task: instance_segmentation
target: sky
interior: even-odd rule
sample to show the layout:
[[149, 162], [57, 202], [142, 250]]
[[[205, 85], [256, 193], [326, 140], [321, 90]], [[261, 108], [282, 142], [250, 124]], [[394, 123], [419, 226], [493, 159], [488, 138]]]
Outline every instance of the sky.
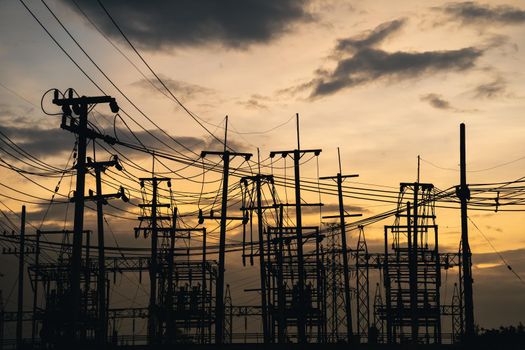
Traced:
[[[267, 165], [269, 152], [296, 148], [295, 114], [299, 112], [301, 148], [322, 148], [321, 157], [305, 162], [303, 175], [313, 179], [338, 173], [336, 148], [340, 148], [343, 173], [358, 173], [360, 177], [348, 183], [397, 191], [401, 182], [414, 182], [417, 177], [417, 156], [421, 157], [420, 179], [444, 190], [459, 183], [459, 123], [466, 123], [468, 183], [497, 183], [522, 178], [525, 168], [523, 116], [525, 75], [521, 68], [525, 62], [525, 7], [521, 1], [448, 2], [444, 1], [338, 1], [334, 0], [224, 1], [101, 1], [139, 53], [193, 117], [166, 93], [96, 1], [68, 0], [24, 1], [2, 0], [0, 10], [0, 129], [34, 156], [61, 169], [65, 167], [75, 139], [59, 128], [60, 117], [43, 114], [58, 112], [46, 90], [74, 88], [80, 95], [110, 94], [130, 116], [114, 117], [107, 106], [98, 106], [93, 117], [100, 129], [133, 143], [132, 129], [146, 145], [190, 154], [174, 141], [179, 142], [198, 155], [202, 149], [220, 149], [220, 144], [203, 129], [202, 125], [222, 141], [227, 114], [229, 145], [238, 150], [260, 154]], [[506, 263], [525, 279], [525, 238], [522, 226], [523, 212], [472, 211], [470, 228], [475, 285], [476, 321], [483, 326], [492, 327], [525, 321], [524, 283], [506, 268]], [[219, 178], [211, 173], [205, 186], [200, 188], [202, 168], [194, 167], [173, 175], [177, 191], [216, 193]], [[437, 209], [443, 250], [454, 251], [459, 243], [460, 212], [454, 209]], [[1, 170], [4, 185], [49, 199], [51, 193], [6, 168]], [[394, 208], [396, 204], [348, 198], [346, 204], [366, 217]], [[118, 239], [129, 244], [138, 244], [125, 221], [112, 217]], [[369, 241], [378, 248], [383, 225], [393, 223], [393, 218], [366, 228]], [[57, 226], [70, 219], [61, 207], [49, 211], [46, 219]], [[40, 224], [46, 206], [28, 204], [29, 218]], [[149, 170], [152, 157], [132, 151], [127, 156]], [[2, 289], [10, 289], [14, 272], [3, 267]], [[37, 178], [39, 184], [51, 190], [56, 186], [58, 178]], [[337, 197], [324, 195], [325, 211], [333, 210]], [[68, 58], [32, 16], [31, 11], [68, 54]], [[3, 198], [3, 203], [18, 212], [21, 201]], [[229, 261], [231, 271], [242, 270], [238, 256]], [[85, 51], [81, 51], [53, 16], [58, 18]], [[316, 194], [305, 194], [305, 201], [320, 201]], [[3, 186], [7, 195], [27, 198]], [[307, 216], [309, 222], [319, 221], [315, 214]], [[197, 208], [181, 204], [182, 212]], [[286, 166], [283, 160], [276, 160], [276, 168]], [[159, 143], [159, 139], [172, 146], [171, 150]], [[68, 196], [67, 185], [58, 192]], [[156, 164], [158, 171], [166, 171], [161, 163]], [[86, 78], [87, 74], [104, 92]], [[242, 166], [238, 158], [233, 166]], [[230, 237], [238, 239], [238, 230]]]

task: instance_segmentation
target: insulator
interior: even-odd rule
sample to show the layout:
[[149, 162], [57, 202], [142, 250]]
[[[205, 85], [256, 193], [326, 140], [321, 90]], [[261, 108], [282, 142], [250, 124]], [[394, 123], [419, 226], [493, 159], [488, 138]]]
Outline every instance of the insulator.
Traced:
[[113, 113], [118, 113], [119, 111], [119, 107], [116, 101], [114, 100], [113, 100], [109, 103], [110, 109], [112, 112]]

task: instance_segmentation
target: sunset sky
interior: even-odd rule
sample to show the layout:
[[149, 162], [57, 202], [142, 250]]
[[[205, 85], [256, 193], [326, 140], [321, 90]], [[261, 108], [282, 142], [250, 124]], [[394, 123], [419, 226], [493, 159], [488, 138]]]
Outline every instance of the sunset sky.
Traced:
[[[459, 123], [467, 124], [468, 183], [494, 183], [516, 180], [525, 175], [525, 123], [522, 119], [525, 108], [525, 4], [521, 1], [446, 2], [436, 1], [251, 0], [247, 1], [129, 1], [103, 0], [103, 4], [145, 60], [182, 103], [219, 139], [223, 139], [224, 116], [229, 115], [229, 142], [236, 150], [255, 153], [260, 149], [261, 159], [267, 160], [269, 152], [296, 148], [295, 112], [300, 114], [301, 148], [322, 148], [318, 167], [315, 158], [304, 165], [303, 175], [312, 179], [337, 173], [337, 146], [341, 151], [343, 173], [359, 173], [354, 183], [397, 192], [400, 182], [415, 182], [417, 175], [417, 155], [421, 156], [421, 180], [444, 190], [459, 183]], [[79, 0], [24, 1], [32, 12], [77, 64], [108, 94], [116, 98], [121, 108], [132, 116], [137, 123], [122, 115], [129, 127], [140, 135], [145, 144], [169, 151], [139, 127], [144, 128], [181, 150], [152, 124], [108, 81], [71, 39], [45, 6], [49, 7], [96, 64], [133, 103], [167, 133], [197, 153], [204, 149], [221, 149], [205, 130], [168, 96], [117, 29], [97, 1]], [[39, 105], [45, 90], [74, 88], [81, 96], [102, 94], [66, 56], [19, 0], [2, 0], [0, 10], [0, 129], [26, 150], [50, 164], [64, 169], [75, 138], [59, 128], [60, 118], [43, 114]], [[497, 249], [520, 277], [525, 279], [525, 251], [524, 212], [471, 211], [469, 215], [483, 233], [470, 225], [477, 323], [490, 328], [525, 321], [525, 283], [512, 274], [493, 250]], [[458, 209], [438, 209], [442, 250], [454, 251], [459, 243], [460, 220]], [[114, 119], [107, 106], [98, 106], [95, 115], [97, 125], [113, 136], [114, 128], [121, 138], [134, 142], [121, 118]], [[51, 194], [4, 167], [0, 172], [3, 184], [49, 199]], [[366, 217], [395, 208], [396, 204], [347, 198], [345, 203]], [[195, 176], [196, 183], [180, 179], [174, 182], [174, 188], [199, 193], [202, 169], [197, 166], [181, 172], [186, 177]], [[366, 228], [370, 244], [379, 251], [383, 226], [394, 223], [391, 218]], [[115, 220], [114, 231], [124, 244], [133, 244], [131, 225]], [[9, 267], [0, 267], [6, 276], [0, 285], [7, 295], [16, 275]], [[29, 218], [39, 226], [44, 206], [28, 204]], [[150, 169], [151, 157], [135, 152], [129, 158]], [[59, 179], [35, 178], [41, 185], [52, 190]], [[65, 219], [59, 207], [49, 215], [58, 226]], [[42, 102], [46, 111], [57, 112], [49, 93]], [[22, 202], [0, 197], [12, 209], [19, 212]], [[338, 202], [335, 196], [321, 197], [327, 208]], [[217, 192], [218, 181], [206, 185], [204, 191]], [[2, 193], [19, 198], [28, 198], [2, 187]], [[317, 194], [305, 194], [305, 201], [319, 201]], [[239, 257], [227, 263], [241, 271]], [[308, 221], [319, 223], [318, 216], [310, 215]], [[0, 151], [0, 157], [9, 162], [11, 158]], [[197, 209], [181, 205], [182, 212]], [[1, 257], [3, 264], [13, 260], [9, 257]], [[68, 195], [67, 185], [59, 192]], [[287, 175], [293, 181], [292, 169]]]

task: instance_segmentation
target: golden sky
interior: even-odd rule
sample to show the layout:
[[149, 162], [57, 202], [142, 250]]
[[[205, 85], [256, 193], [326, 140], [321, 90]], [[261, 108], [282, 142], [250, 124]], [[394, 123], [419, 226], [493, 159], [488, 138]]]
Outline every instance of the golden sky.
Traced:
[[[337, 173], [337, 146], [341, 149], [342, 166], [345, 173], [360, 173], [357, 183], [381, 185], [384, 190], [397, 191], [399, 183], [416, 181], [417, 155], [421, 156], [421, 179], [443, 190], [459, 183], [459, 123], [467, 123], [468, 183], [493, 183], [518, 179], [524, 175], [524, 94], [525, 7], [521, 1], [448, 2], [436, 1], [343, 1], [330, 0], [226, 2], [222, 7], [213, 1], [148, 2], [102, 1], [143, 57], [177, 97], [221, 140], [225, 116], [229, 115], [230, 145], [255, 154], [258, 147], [264, 160], [270, 151], [292, 149], [296, 146], [295, 112], [300, 114], [301, 142], [302, 148], [323, 148], [318, 169], [315, 159], [304, 165], [304, 176], [314, 178]], [[0, 12], [0, 130], [44, 161], [63, 169], [74, 139], [59, 129], [59, 117], [44, 116], [39, 102], [46, 89], [72, 87], [82, 95], [102, 94], [63, 53], [19, 1], [1, 1]], [[120, 106], [138, 121], [138, 125], [123, 117], [148, 145], [167, 149], [139, 129], [155, 130], [155, 126], [145, 119], [88, 60], [45, 7], [46, 3], [95, 62], [128, 97], [163, 130], [198, 153], [204, 148], [220, 147], [180, 106], [163, 94], [147, 68], [121, 36], [95, 1], [50, 0], [25, 3], [69, 54], [104, 91], [116, 98]], [[471, 225], [478, 322], [492, 326], [519, 322], [525, 314], [524, 285], [504, 267], [485, 238]], [[525, 278], [525, 241], [522, 212], [470, 212], [470, 217], [519, 274]], [[452, 209], [437, 209], [443, 248], [455, 249], [459, 242], [459, 211]], [[2, 183], [48, 199], [50, 194], [9, 170], [2, 169]], [[345, 204], [361, 209], [365, 217], [395, 208], [395, 204], [347, 198]], [[114, 119], [107, 106], [99, 106], [94, 117], [102, 128], [112, 135]], [[393, 223], [393, 218], [366, 228], [371, 243], [382, 236], [382, 225]], [[200, 184], [178, 179], [174, 188], [199, 193]], [[149, 169], [152, 160], [135, 152], [129, 157]], [[195, 166], [180, 173], [200, 181], [201, 168]], [[203, 191], [216, 192], [218, 175], [211, 175]], [[114, 232], [127, 243], [127, 225], [119, 222]], [[121, 137], [133, 140], [118, 117], [115, 125]], [[37, 224], [41, 218], [42, 207], [27, 205]], [[53, 190], [57, 179], [37, 178], [38, 182]], [[47, 111], [56, 111], [48, 94], [43, 104]], [[5, 198], [4, 203], [16, 210], [22, 203]], [[322, 195], [324, 204], [336, 204], [337, 197]], [[317, 194], [305, 194], [304, 200], [318, 202]], [[64, 220], [60, 209], [56, 212], [56, 224]], [[193, 211], [197, 207], [181, 205], [182, 211]], [[310, 215], [307, 220], [318, 223], [318, 216]], [[156, 135], [172, 143], [156, 129]], [[67, 195], [67, 185], [59, 192]]]

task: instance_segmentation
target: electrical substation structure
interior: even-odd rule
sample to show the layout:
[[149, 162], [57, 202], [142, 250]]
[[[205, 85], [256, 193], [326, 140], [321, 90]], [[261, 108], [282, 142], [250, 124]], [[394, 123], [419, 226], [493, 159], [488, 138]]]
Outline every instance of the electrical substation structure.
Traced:
[[[197, 160], [185, 161], [184, 166], [197, 167], [202, 164], [204, 174], [222, 166], [220, 184], [212, 204], [203, 209], [200, 205], [190, 214], [181, 212], [185, 199], [194, 195], [184, 188], [177, 173], [152, 169], [150, 175], [133, 178], [138, 187], [114, 180], [126, 173], [123, 164], [131, 164], [126, 153], [114, 152], [106, 162], [94, 158], [115, 146], [132, 149], [152, 157], [161, 166], [171, 155], [122, 140], [94, 126], [88, 116], [97, 105], [108, 104], [112, 113], [120, 112], [115, 99], [109, 96], [75, 97], [72, 89], [65, 94], [55, 91], [53, 103], [61, 108], [61, 128], [74, 134], [76, 140], [75, 163], [70, 172], [76, 186], [64, 203], [74, 203], [74, 220], [71, 228], [49, 229], [27, 225], [26, 207], [21, 208], [20, 225], [14, 224], [0, 236], [4, 254], [18, 256], [18, 301], [16, 310], [6, 310], [6, 305], [0, 300], [0, 342], [3, 348], [57, 349], [68, 347], [129, 347], [154, 348], [179, 344], [186, 346], [233, 347], [238, 343], [259, 343], [263, 346], [309, 346], [313, 344], [347, 348], [373, 346], [388, 348], [395, 344], [439, 345], [468, 343], [474, 334], [471, 253], [468, 240], [467, 207], [472, 192], [481, 191], [481, 187], [467, 186], [466, 171], [465, 125], [460, 126], [460, 184], [454, 188], [439, 191], [432, 183], [402, 182], [398, 191], [381, 191], [381, 198], [393, 198], [394, 210], [348, 222], [349, 218], [363, 215], [349, 212], [350, 207], [344, 200], [369, 190], [357, 187], [350, 179], [358, 175], [343, 175], [339, 151], [339, 172], [334, 176], [318, 177], [315, 182], [300, 174], [308, 159], [318, 159], [322, 149], [302, 149], [299, 138], [299, 118], [297, 114], [297, 148], [271, 152], [268, 165], [258, 159], [256, 171], [231, 164], [236, 157], [250, 163], [252, 154], [234, 151], [227, 144], [227, 123], [222, 151], [203, 151]], [[112, 209], [116, 199], [123, 200], [122, 206], [130, 205], [131, 190], [142, 200], [136, 207], [131, 243], [124, 246], [107, 242], [109, 225], [103, 208]], [[444, 252], [440, 246], [436, 210], [445, 200], [455, 203], [461, 215], [461, 234], [458, 251]], [[255, 287], [244, 290], [254, 296], [249, 303], [235, 304], [241, 288], [228, 276], [226, 258], [246, 268], [253, 267]], [[336, 214], [320, 216], [318, 224], [312, 224], [311, 211], [323, 208], [320, 192], [337, 197]], [[366, 226], [393, 217], [393, 224], [384, 226], [381, 245], [366, 243]], [[283, 162], [285, 172], [287, 158], [292, 160], [293, 182], [273, 171], [274, 163]], [[96, 232], [88, 229], [84, 220], [91, 203], [95, 204]], [[307, 203], [302, 192], [319, 193], [319, 202]], [[86, 190], [86, 176], [94, 177], [96, 190]], [[293, 202], [282, 196], [288, 188], [294, 191]], [[445, 297], [447, 282], [454, 291]], [[220, 216], [213, 208], [220, 201]], [[217, 164], [208, 159], [217, 157], [222, 161]], [[23, 304], [29, 294], [32, 305]], [[15, 325], [15, 332], [9, 332], [9, 325]], [[137, 302], [137, 295], [142, 295], [143, 303]], [[229, 240], [234, 231], [237, 241]], [[218, 228], [218, 240], [212, 234]]]

